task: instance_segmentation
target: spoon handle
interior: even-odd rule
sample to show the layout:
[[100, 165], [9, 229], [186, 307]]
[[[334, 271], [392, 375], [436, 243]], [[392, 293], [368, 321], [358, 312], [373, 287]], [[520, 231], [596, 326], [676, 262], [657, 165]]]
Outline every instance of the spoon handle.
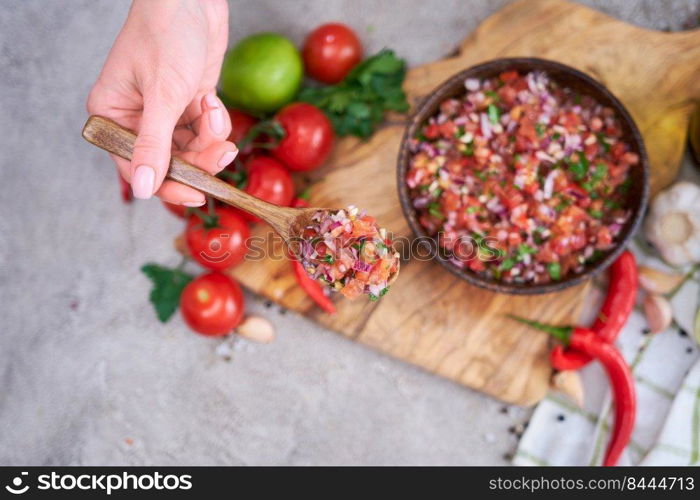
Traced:
[[[198, 190], [205, 194], [250, 213], [269, 223], [276, 222], [284, 209], [254, 197], [234, 187], [228, 183], [176, 157], [172, 157], [166, 177]], [[100, 148], [125, 159], [131, 160], [136, 136], [133, 132], [104, 117], [94, 115], [89, 117], [84, 127], [82, 134], [87, 141]]]

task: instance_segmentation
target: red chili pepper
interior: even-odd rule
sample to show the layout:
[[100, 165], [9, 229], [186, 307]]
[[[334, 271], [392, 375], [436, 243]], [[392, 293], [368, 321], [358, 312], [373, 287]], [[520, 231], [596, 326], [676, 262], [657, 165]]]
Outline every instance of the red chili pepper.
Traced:
[[544, 331], [576, 351], [600, 362], [605, 370], [613, 393], [613, 400], [615, 407], [614, 425], [603, 462], [603, 466], [612, 466], [616, 464], [622, 452], [630, 440], [634, 426], [636, 414], [636, 395], [633, 376], [626, 362], [614, 344], [601, 339], [597, 332], [579, 327], [559, 327], [548, 325], [514, 316], [510, 317], [539, 330]]
[[334, 304], [327, 295], [325, 295], [323, 287], [316, 281], [311, 278], [303, 267], [302, 263], [297, 260], [290, 257], [290, 261], [292, 264], [295, 274], [298, 283], [317, 304], [320, 307], [325, 311], [331, 314], [335, 313], [336, 311]]
[[[635, 256], [626, 249], [610, 267], [609, 283], [606, 298], [595, 321], [590, 329], [597, 333], [602, 340], [608, 343], [613, 343], [616, 339], [624, 325], [627, 321], [635, 305], [638, 283], [638, 274]], [[571, 348], [566, 349], [558, 344], [552, 350], [550, 354], [550, 361], [553, 367], [558, 370], [577, 370], [584, 366], [591, 361], [591, 357], [583, 353], [577, 352]]]

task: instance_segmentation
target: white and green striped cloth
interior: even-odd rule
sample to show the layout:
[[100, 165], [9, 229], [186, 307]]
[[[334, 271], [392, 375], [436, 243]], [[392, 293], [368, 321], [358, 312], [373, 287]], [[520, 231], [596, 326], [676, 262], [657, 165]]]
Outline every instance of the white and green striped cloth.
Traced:
[[[637, 391], [637, 417], [633, 436], [618, 465], [700, 465], [700, 350], [692, 338], [694, 316], [700, 295], [700, 283], [690, 279], [672, 299], [675, 324], [662, 333], [645, 335], [646, 322], [640, 310], [635, 310], [617, 342], [633, 370]], [[513, 461], [514, 465], [601, 465], [608, 440], [611, 421], [611, 404], [606, 375], [595, 361], [581, 371], [585, 393], [584, 408], [579, 408], [562, 395], [552, 393], [539, 404], [521, 440]], [[602, 299], [603, 291], [596, 289], [588, 307], [587, 320], [594, 316]], [[663, 267], [659, 261], [635, 251], [637, 258], [651, 266]]]

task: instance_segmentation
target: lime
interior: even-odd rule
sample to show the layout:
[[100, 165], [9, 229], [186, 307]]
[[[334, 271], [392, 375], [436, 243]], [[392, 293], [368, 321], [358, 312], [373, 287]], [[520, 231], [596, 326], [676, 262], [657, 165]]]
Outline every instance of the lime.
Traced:
[[241, 40], [227, 54], [223, 64], [221, 78], [221, 88], [223, 93], [233, 106], [252, 111], [269, 112], [276, 110], [292, 100], [300, 85], [303, 73], [303, 65], [299, 52], [289, 39], [275, 33], [258, 33]]

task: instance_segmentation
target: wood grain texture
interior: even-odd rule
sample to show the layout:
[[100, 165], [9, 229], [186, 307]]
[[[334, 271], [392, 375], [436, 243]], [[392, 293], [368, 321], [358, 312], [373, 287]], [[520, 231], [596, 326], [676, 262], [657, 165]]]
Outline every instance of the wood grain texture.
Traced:
[[[500, 295], [474, 288], [454, 277], [434, 263], [411, 260], [403, 265], [401, 275], [389, 294], [377, 303], [337, 301], [338, 313], [332, 317], [319, 312], [296, 284], [287, 261], [268, 259], [262, 262], [245, 262], [231, 273], [251, 290], [370, 347], [511, 403], [526, 405], [537, 403], [546, 394], [551, 373], [546, 356], [548, 339], [505, 318], [504, 314], [510, 312], [554, 323], [575, 322], [587, 284], [548, 296], [521, 297]], [[651, 161], [653, 192], [670, 183], [676, 173], [685, 143], [687, 124], [693, 100], [700, 97], [700, 31], [670, 34], [654, 32], [623, 23], [591, 9], [559, 0], [519, 0], [490, 17], [461, 44], [459, 55], [409, 70], [405, 87], [411, 101], [415, 103], [456, 72], [483, 61], [504, 56], [533, 56], [552, 59], [576, 67], [604, 83], [628, 108], [643, 133]], [[404, 126], [401, 117], [392, 117], [390, 123], [365, 143], [350, 138], [340, 141], [328, 166], [316, 173], [311, 202], [317, 206], [341, 207], [352, 203], [365, 208], [397, 235], [410, 236], [398, 202], [395, 174], [397, 153]], [[253, 234], [267, 239], [271, 230], [257, 226]]]

